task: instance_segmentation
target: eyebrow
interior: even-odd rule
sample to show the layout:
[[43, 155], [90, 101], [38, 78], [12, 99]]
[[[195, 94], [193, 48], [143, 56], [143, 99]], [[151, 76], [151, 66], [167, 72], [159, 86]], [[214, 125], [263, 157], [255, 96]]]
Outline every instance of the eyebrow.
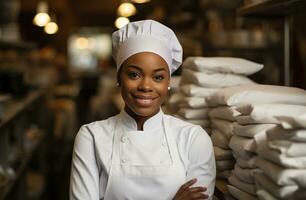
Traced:
[[136, 70], [142, 71], [142, 69], [136, 65], [132, 64], [131, 64], [126, 67], [129, 68], [131, 67], [132, 68], [138, 69]]
[[[142, 70], [139, 66], [132, 64], [131, 64], [126, 67], [130, 68], [128, 67], [134, 68], [140, 71], [142, 71]], [[163, 71], [168, 71], [164, 68], [157, 68], [159, 69], [155, 69], [154, 72]]]

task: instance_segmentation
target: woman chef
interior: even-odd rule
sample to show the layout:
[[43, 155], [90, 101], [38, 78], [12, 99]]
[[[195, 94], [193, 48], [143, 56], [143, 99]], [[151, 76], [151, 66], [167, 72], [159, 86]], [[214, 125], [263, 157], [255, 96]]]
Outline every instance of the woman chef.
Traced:
[[113, 46], [113, 56], [117, 64], [118, 82], [125, 105], [121, 113], [105, 120], [95, 122], [82, 126], [75, 140], [72, 165], [70, 188], [70, 200], [77, 200], [167, 200], [212, 199], [215, 183], [215, 159], [211, 140], [205, 131], [199, 126], [188, 123], [174, 117], [164, 114], [160, 107], [164, 100], [168, 91], [171, 73], [177, 69], [182, 61], [182, 49], [180, 43], [171, 29], [153, 20], [146, 20], [130, 23], [112, 34]]

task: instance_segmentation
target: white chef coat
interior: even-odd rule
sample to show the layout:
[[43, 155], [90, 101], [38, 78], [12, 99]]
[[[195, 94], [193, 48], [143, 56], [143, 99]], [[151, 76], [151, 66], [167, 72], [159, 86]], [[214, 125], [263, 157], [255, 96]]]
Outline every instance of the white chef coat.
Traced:
[[[215, 161], [212, 143], [210, 138], [207, 134], [200, 126], [194, 125], [171, 116], [165, 114], [161, 111], [146, 121], [143, 127], [143, 131], [138, 131], [136, 121], [123, 110], [120, 114], [105, 120], [95, 122], [82, 126], [75, 140], [71, 172], [70, 191], [70, 200], [95, 200], [104, 199], [108, 185], [108, 181], [111, 180], [110, 173], [112, 167], [114, 149], [120, 149], [118, 153], [121, 165], [125, 165], [130, 162], [138, 166], [154, 166], [151, 168], [157, 168], [156, 163], [160, 163], [161, 166], [169, 164], [172, 159], [169, 150], [165, 150], [166, 143], [165, 130], [170, 130], [178, 155], [179, 161], [176, 165], [183, 165], [183, 178], [177, 176], [177, 184], [167, 191], [168, 195], [159, 186], [159, 182], [153, 176], [149, 188], [147, 184], [148, 176], [142, 174], [135, 176], [135, 184], [125, 185], [112, 181], [112, 189], [118, 185], [118, 190], [126, 190], [127, 197], [122, 198], [122, 193], [120, 199], [139, 200], [145, 199], [150, 200], [157, 199], [161, 200], [172, 199], [179, 187], [187, 181], [193, 178], [197, 178], [197, 183], [193, 186], [204, 186], [208, 188], [205, 193], [209, 195], [209, 199], [212, 199], [215, 183], [216, 170], [215, 167]], [[117, 148], [113, 144], [119, 145], [114, 140], [114, 135], [117, 129], [118, 122], [124, 133], [120, 140], [123, 145]], [[147, 196], [144, 198], [133, 198], [138, 195], [139, 191]], [[168, 118], [167, 123], [168, 129], [164, 129], [163, 119]], [[129, 181], [133, 180], [133, 176], [129, 176]], [[152, 189], [152, 182], [157, 186]], [[105, 199], [106, 200], [118, 200], [116, 199]]]

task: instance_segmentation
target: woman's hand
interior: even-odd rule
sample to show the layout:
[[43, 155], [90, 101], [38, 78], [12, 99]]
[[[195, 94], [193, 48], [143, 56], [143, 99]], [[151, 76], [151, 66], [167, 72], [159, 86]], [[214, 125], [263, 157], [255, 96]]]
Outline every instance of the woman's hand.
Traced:
[[190, 200], [207, 199], [208, 197], [209, 196], [203, 193], [204, 192], [208, 189], [205, 187], [200, 187], [202, 186], [195, 187], [191, 187], [195, 182], [196, 184], [197, 179], [196, 178], [187, 182], [180, 187], [173, 199], [174, 200]]

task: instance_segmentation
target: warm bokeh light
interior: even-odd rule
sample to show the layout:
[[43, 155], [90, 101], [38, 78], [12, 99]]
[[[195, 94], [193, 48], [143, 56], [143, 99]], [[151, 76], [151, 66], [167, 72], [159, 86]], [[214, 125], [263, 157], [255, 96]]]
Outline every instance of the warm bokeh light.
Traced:
[[33, 23], [38, 26], [42, 27], [47, 25], [50, 21], [50, 17], [48, 13], [48, 5], [46, 1], [39, 1], [37, 5], [37, 8], [35, 17], [33, 19]]
[[123, 3], [118, 7], [117, 14], [120, 16], [124, 17], [128, 17], [136, 14], [137, 11], [135, 6], [131, 3]]
[[138, 4], [150, 2], [150, 0], [133, 0], [134, 3], [140, 3]]
[[128, 18], [124, 17], [120, 17], [116, 19], [115, 24], [115, 25], [118, 29], [124, 26], [130, 22]]
[[88, 39], [84, 37], [79, 37], [81, 38], [76, 39], [75, 44], [76, 42], [76, 47], [79, 49], [87, 49], [89, 46], [89, 41]]
[[92, 38], [88, 38], [88, 48], [91, 49], [95, 49], [96, 47], [96, 39]]
[[45, 32], [48, 34], [55, 34], [58, 30], [58, 25], [54, 22], [49, 22], [44, 28]]
[[41, 27], [46, 26], [50, 21], [50, 16], [46, 13], [37, 13], [34, 18], [33, 21], [34, 24]]

